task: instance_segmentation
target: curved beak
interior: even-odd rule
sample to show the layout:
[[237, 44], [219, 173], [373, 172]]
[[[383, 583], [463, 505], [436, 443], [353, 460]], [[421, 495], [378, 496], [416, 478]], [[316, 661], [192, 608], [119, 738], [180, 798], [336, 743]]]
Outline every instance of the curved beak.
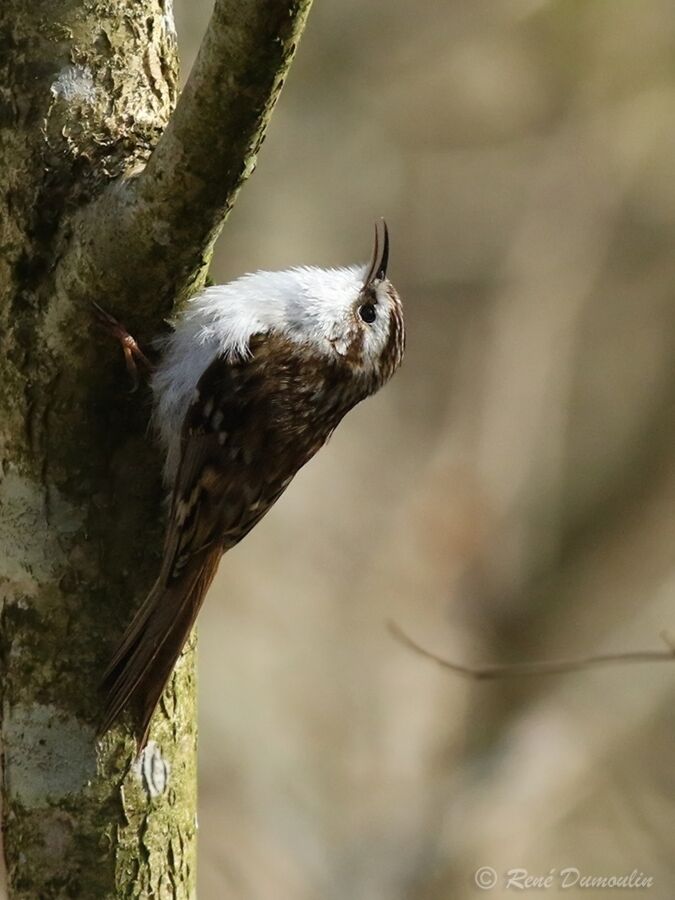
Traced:
[[389, 236], [385, 219], [381, 218], [375, 221], [375, 234], [372, 258], [364, 281], [364, 287], [368, 286], [374, 281], [379, 280], [383, 280], [386, 276], [389, 254]]

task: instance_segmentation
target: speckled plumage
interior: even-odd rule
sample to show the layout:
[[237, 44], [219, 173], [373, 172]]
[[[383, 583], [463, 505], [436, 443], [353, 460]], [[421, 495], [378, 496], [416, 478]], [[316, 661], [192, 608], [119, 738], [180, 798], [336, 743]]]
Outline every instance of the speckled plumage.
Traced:
[[156, 426], [166, 451], [165, 477], [172, 490], [162, 566], [157, 582], [129, 628], [105, 676], [106, 705], [102, 730], [106, 730], [133, 696], [140, 707], [139, 746], [144, 746], [152, 713], [190, 631], [221, 556], [247, 534], [275, 503], [300, 468], [316, 453], [351, 408], [386, 383], [400, 363], [405, 341], [400, 299], [386, 277], [387, 235], [381, 229], [370, 267], [329, 270], [304, 268], [278, 273], [258, 273], [218, 288], [209, 288], [193, 300], [164, 347], [163, 358], [153, 378]]

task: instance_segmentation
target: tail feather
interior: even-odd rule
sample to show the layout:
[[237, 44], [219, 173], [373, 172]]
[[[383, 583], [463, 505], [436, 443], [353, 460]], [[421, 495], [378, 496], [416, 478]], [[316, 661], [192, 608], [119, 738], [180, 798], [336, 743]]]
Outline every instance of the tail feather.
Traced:
[[127, 629], [120, 645], [106, 671], [101, 686], [105, 696], [105, 705], [99, 733], [103, 734], [110, 728], [122, 711], [133, 701], [139, 713], [137, 740], [139, 753], [146, 744], [152, 716], [184, 645], [191, 631], [206, 593], [216, 572], [221, 553], [220, 548], [206, 551], [193, 560], [180, 580], [168, 587], [163, 579], [158, 580]]

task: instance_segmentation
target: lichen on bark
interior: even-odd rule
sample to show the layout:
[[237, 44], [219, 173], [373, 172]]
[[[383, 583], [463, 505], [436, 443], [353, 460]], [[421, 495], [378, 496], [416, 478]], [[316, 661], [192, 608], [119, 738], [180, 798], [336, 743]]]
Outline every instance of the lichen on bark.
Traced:
[[199, 60], [176, 112], [177, 55], [169, 0], [56, 0], [47, 7], [6, 0], [0, 9], [0, 378], [0, 682], [2, 694], [2, 803], [7, 890], [10, 897], [192, 897], [195, 873], [195, 773], [194, 646], [189, 645], [161, 702], [147, 751], [138, 762], [128, 720], [98, 742], [94, 739], [100, 704], [96, 686], [108, 655], [157, 571], [162, 535], [162, 489], [158, 453], [148, 435], [149, 397], [127, 394], [118, 354], [93, 328], [88, 303], [93, 299], [122, 316], [144, 339], [158, 330], [160, 320], [204, 280], [213, 241], [254, 160], [309, 8], [310, 0], [218, 0]]

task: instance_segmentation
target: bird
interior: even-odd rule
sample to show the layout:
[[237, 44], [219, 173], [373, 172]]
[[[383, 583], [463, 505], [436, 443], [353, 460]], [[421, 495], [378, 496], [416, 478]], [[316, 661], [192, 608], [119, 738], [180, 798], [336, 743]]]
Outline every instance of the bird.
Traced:
[[[273, 506], [299, 471], [327, 441], [346, 413], [385, 384], [401, 364], [406, 343], [401, 297], [387, 276], [390, 237], [384, 220], [377, 220], [370, 264], [338, 268], [299, 267], [279, 272], [258, 271], [224, 285], [206, 287], [189, 301], [168, 335], [159, 340], [160, 360], [150, 373], [153, 402], [152, 421], [165, 455], [164, 480], [167, 488], [168, 514], [161, 563], [156, 581], [127, 628], [102, 678], [103, 712], [98, 734], [105, 734], [126, 709], [133, 706], [137, 712], [136, 737], [139, 754], [147, 743], [152, 716], [193, 626], [222, 556], [244, 538]], [[138, 345], [112, 317], [102, 313], [122, 344], [128, 364], [134, 355], [151, 367]]]

